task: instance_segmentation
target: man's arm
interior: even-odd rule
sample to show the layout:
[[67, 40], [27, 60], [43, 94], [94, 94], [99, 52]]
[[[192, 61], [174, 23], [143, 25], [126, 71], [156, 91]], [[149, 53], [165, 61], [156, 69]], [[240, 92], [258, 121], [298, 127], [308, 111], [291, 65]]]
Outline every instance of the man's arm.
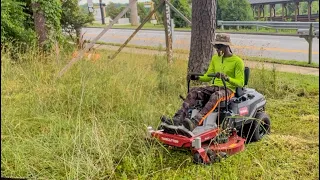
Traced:
[[214, 57], [213, 56], [207, 71], [204, 75], [199, 77], [199, 80], [203, 82], [208, 82], [212, 80], [212, 77], [209, 77], [206, 75], [210, 74], [215, 73], [214, 70], [214, 62], [213, 64], [214, 60], [213, 62]]
[[241, 58], [235, 65], [235, 78], [229, 77], [229, 83], [235, 86], [239, 87], [243, 87], [244, 85], [244, 63]]

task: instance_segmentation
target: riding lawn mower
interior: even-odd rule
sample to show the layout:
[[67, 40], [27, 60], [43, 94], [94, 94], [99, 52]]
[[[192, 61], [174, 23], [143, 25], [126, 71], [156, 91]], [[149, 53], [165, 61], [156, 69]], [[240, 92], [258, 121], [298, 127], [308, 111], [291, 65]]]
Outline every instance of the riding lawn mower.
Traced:
[[[258, 141], [263, 137], [270, 132], [270, 118], [265, 112], [266, 101], [263, 95], [253, 89], [245, 87], [248, 83], [250, 71], [249, 67], [245, 67], [245, 77], [244, 87], [240, 88], [238, 87], [233, 97], [222, 99], [215, 110], [209, 113], [204, 121], [191, 132], [182, 125], [172, 125], [162, 122], [155, 131], [150, 125], [147, 129], [149, 137], [158, 139], [162, 143], [165, 145], [178, 148], [185, 148], [190, 149], [193, 155], [193, 162], [200, 164], [209, 164], [220, 161], [221, 159], [239, 152], [243, 151], [246, 143]], [[206, 103], [204, 100], [198, 100], [196, 105], [189, 109], [187, 117], [191, 118], [197, 114]], [[204, 76], [202, 74], [192, 73], [188, 75]], [[216, 78], [216, 74], [209, 74], [208, 77]], [[222, 81], [226, 91], [226, 82], [222, 77]], [[188, 80], [188, 93], [190, 86], [190, 77]]]

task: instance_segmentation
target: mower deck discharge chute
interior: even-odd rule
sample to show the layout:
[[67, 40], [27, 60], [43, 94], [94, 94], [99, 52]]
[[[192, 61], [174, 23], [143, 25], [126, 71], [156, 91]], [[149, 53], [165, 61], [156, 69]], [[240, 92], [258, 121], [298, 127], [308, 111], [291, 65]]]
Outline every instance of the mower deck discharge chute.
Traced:
[[[180, 124], [180, 126], [170, 125], [162, 122], [156, 131], [149, 125], [148, 130], [149, 136], [156, 138], [165, 145], [181, 148], [190, 148], [193, 155], [193, 159], [195, 163], [199, 163], [210, 164], [230, 155], [243, 151], [245, 148], [245, 143], [258, 141], [265, 135], [270, 132], [270, 117], [264, 112], [266, 103], [264, 96], [253, 89], [244, 87], [242, 88], [237, 88], [235, 94], [231, 97], [218, 101], [217, 107], [214, 111], [209, 113], [203, 122], [192, 131], [190, 131]], [[196, 106], [190, 109], [187, 117], [191, 118], [197, 114], [206, 103], [199, 100]], [[245, 69], [245, 85], [247, 85], [250, 71], [247, 66]], [[188, 91], [189, 93], [190, 80], [188, 80]], [[215, 74], [210, 74], [209, 77], [215, 77]], [[226, 84], [223, 79], [223, 83], [226, 89]], [[203, 74], [193, 74], [200, 76]]]

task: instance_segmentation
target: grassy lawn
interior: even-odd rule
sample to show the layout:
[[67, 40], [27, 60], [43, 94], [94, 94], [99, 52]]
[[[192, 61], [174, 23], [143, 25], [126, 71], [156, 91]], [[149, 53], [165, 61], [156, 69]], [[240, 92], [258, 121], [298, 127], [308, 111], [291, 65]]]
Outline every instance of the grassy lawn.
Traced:
[[319, 179], [319, 76], [294, 74], [252, 69], [248, 86], [264, 94], [267, 100], [266, 112], [272, 118], [272, 133], [259, 142], [246, 145], [246, 150], [227, 159], [209, 166], [197, 165], [193, 164], [191, 154], [188, 150], [178, 151], [165, 148], [156, 142], [145, 141], [145, 130], [148, 125], [155, 127], [159, 124], [159, 118], [162, 114], [173, 115], [182, 103], [178, 95], [186, 95], [186, 85], [185, 81], [187, 62], [179, 59], [167, 66], [165, 57], [122, 53], [114, 61], [109, 61], [107, 56], [113, 53], [107, 50], [99, 51], [102, 59], [95, 61], [83, 60], [74, 65], [62, 78], [57, 79], [56, 74], [70, 61], [71, 53], [63, 52], [44, 56], [32, 50], [27, 54], [17, 56], [22, 62], [13, 64], [8, 53], [2, 52], [1, 105], [2, 110], [1, 127], [1, 176], [12, 177], [26, 177], [34, 179], [223, 179]]
[[[288, 65], [292, 65], [306, 67], [310, 67], [319, 68], [319, 64], [315, 63], [308, 64], [308, 62], [306, 61], [287, 60], [275, 59], [271, 58], [259, 57], [254, 57], [241, 55], [241, 57], [245, 60], [252, 61], [265, 62], [281, 64]], [[129, 44], [125, 46], [127, 47], [141, 49], [152, 50], [165, 51], [165, 47], [161, 47], [145, 46], [135, 45]], [[189, 54], [189, 50], [181, 49], [174, 49], [174, 53]], [[120, 46], [123, 44], [117, 43], [105, 43], [107, 42], [98, 41], [97, 44], [102, 44], [116, 46]]]
[[260, 57], [256, 57], [244, 56], [243, 59], [249, 61], [253, 61], [264, 62], [280, 64], [289, 65], [293, 65], [297, 66], [308, 67], [319, 68], [319, 64], [315, 63], [308, 64], [308, 62], [304, 61], [287, 60], [276, 59], [270, 58]]
[[[257, 32], [256, 28], [249, 29], [247, 28], [240, 28], [239, 30], [233, 29], [227, 29], [221, 30], [223, 29], [217, 29], [217, 32], [221, 32], [240, 33], [262, 33], [281, 34], [294, 34], [294, 35], [298, 32], [295, 30], [278, 30], [278, 33], [275, 29], [265, 28], [260, 27]], [[159, 24], [155, 25], [150, 23], [146, 23], [142, 28], [143, 29], [149, 29], [164, 30], [164, 26], [161, 24]], [[112, 27], [115, 28], [134, 29], [135, 29], [139, 26], [123, 25], [118, 25], [116, 24]], [[105, 27], [108, 25], [96, 24], [98, 23], [94, 23], [92, 24], [87, 24], [86, 27]], [[178, 31], [180, 30], [187, 31], [191, 31], [191, 28], [189, 27], [187, 28], [176, 28], [174, 29]]]

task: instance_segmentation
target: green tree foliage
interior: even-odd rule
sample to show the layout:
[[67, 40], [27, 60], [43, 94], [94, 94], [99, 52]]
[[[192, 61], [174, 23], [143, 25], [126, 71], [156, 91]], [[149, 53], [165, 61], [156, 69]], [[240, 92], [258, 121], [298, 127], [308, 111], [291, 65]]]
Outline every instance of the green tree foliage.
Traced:
[[[158, 22], [160, 24], [164, 23], [163, 22], [163, 18], [164, 14], [163, 16], [164, 6], [160, 6], [158, 10], [157, 10], [155, 14]], [[155, 9], [157, 5], [158, 6], [160, 2], [160, 0], [152, 0], [154, 3], [154, 7]]]
[[106, 15], [111, 17], [111, 19], [113, 19], [121, 12], [121, 8], [118, 8], [115, 3], [111, 2], [108, 4], [107, 3], [106, 10]]
[[[190, 20], [191, 20], [191, 8], [188, 2], [188, 0], [176, 0], [172, 1], [173, 6], [177, 9], [186, 17]], [[175, 27], [179, 28], [183, 27], [187, 27], [188, 25], [189, 24], [178, 15], [178, 14], [171, 10], [171, 13], [172, 17], [174, 20]]]
[[[218, 1], [217, 6], [217, 13], [216, 15], [218, 20], [233, 21], [237, 21], [253, 20], [253, 16], [251, 7], [248, 1], [249, 0], [216, 0]], [[191, 20], [191, 7], [190, 5], [191, 1], [189, 0], [171, 0], [172, 4], [183, 14], [188, 18]], [[183, 27], [187, 26], [187, 23], [174, 12], [172, 12], [172, 17], [175, 21], [176, 27]], [[162, 7], [158, 9], [157, 14], [157, 18], [158, 16], [161, 21], [163, 20], [163, 7]], [[160, 0], [152, 0], [155, 4], [156, 7], [159, 4]]]
[[31, 18], [30, 14], [25, 13], [24, 11], [27, 7], [26, 8], [26, 3], [18, 1], [19, 0], [1, 0], [1, 45], [3, 45], [7, 42], [30, 42], [35, 39], [35, 34], [34, 30], [28, 25], [32, 24]]
[[312, 9], [311, 10], [312, 14], [319, 14], [319, 1], [313, 1], [312, 4]]
[[145, 8], [143, 3], [138, 3], [138, 14], [140, 18], [141, 23], [142, 21], [148, 14], [147, 10], [145, 9], [147, 8]]
[[47, 37], [45, 45], [45, 49], [51, 49], [52, 45], [56, 42], [58, 42], [62, 40], [63, 39], [61, 25], [60, 23], [62, 10], [61, 7], [61, 0], [31, 0], [30, 6], [31, 5], [32, 7], [32, 4], [37, 3], [41, 6], [37, 9], [33, 8], [33, 12], [42, 11], [44, 15], [45, 19], [45, 24], [47, 35]]
[[[121, 6], [117, 7], [118, 12], [117, 13], [115, 16], [115, 17], [126, 8], [127, 4], [126, 6]], [[124, 18], [130, 18], [130, 11], [131, 13], [130, 9], [124, 14]]]
[[[170, 0], [171, 4], [177, 9], [186, 17], [191, 21], [191, 1], [189, 0]], [[175, 23], [175, 27], [187, 27], [188, 24], [181, 18], [178, 14], [171, 10], [171, 18], [173, 18]], [[156, 15], [158, 19], [159, 23], [163, 23], [164, 13], [164, 6], [162, 6], [156, 11]], [[160, 2], [160, 0], [151, 0], [155, 3], [154, 6], [155, 8]]]
[[240, 21], [253, 20], [252, 10], [248, 0], [218, 0], [217, 7], [217, 18], [218, 20], [231, 21]]
[[61, 23], [62, 29], [70, 34], [76, 32], [77, 38], [78, 41], [80, 37], [80, 30], [84, 25], [88, 23], [92, 23], [94, 20], [93, 14], [87, 12], [89, 11], [78, 6], [78, 0], [63, 0], [62, 3], [62, 10]]
[[[106, 14], [112, 18], [110, 19], [114, 19], [128, 4], [118, 4], [110, 2], [106, 7]], [[148, 13], [143, 3], [137, 3], [138, 15], [140, 17], [140, 21], [142, 21], [148, 14]], [[124, 17], [130, 17], [130, 10], [129, 10], [125, 13]]]
[[[9, 41], [14, 42], [24, 42], [27, 44], [29, 44], [35, 40], [37, 40], [36, 29], [36, 25], [33, 17], [34, 13], [42, 12], [44, 16], [45, 20], [45, 25], [46, 39], [45, 48], [50, 48], [54, 42], [62, 40], [62, 27], [66, 30], [71, 29], [79, 29], [85, 24], [93, 21], [93, 15], [88, 15], [87, 11], [85, 11], [78, 6], [78, 0], [1, 0], [1, 43], [2, 45]], [[39, 6], [32, 6], [36, 4]]]

